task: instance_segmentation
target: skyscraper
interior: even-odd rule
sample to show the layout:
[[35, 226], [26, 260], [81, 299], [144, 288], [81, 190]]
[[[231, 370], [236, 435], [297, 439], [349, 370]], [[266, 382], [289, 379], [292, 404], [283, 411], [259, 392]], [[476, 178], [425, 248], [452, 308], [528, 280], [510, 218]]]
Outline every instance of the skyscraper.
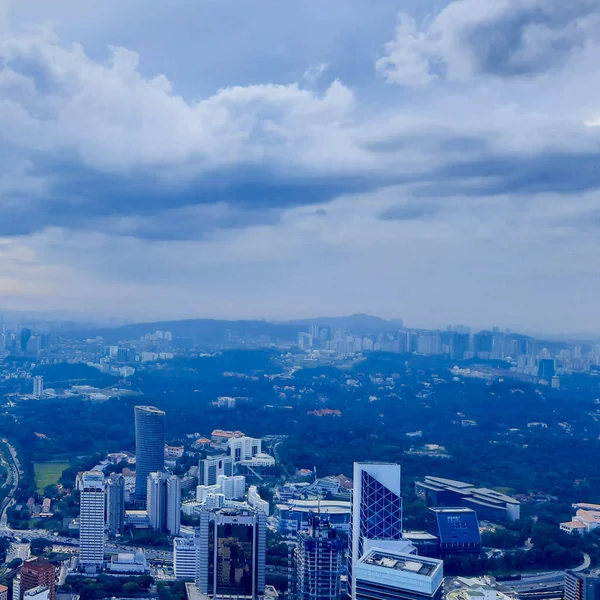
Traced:
[[181, 480], [175, 475], [171, 475], [166, 480], [166, 528], [169, 534], [173, 536], [179, 535], [181, 523]]
[[342, 568], [344, 545], [337, 532], [332, 526], [327, 516], [314, 514], [310, 516], [308, 530], [300, 532], [298, 536], [298, 543], [295, 550], [296, 580], [296, 600], [337, 600], [340, 596], [340, 575]]
[[201, 594], [207, 594], [211, 597], [245, 597], [255, 600], [264, 594], [266, 565], [266, 515], [251, 510], [226, 508], [201, 514], [199, 533], [198, 563], [197, 567], [198, 587]]
[[82, 489], [80, 499], [80, 548], [79, 563], [86, 571], [93, 572], [100, 570], [104, 559], [104, 523], [105, 499], [104, 476], [100, 471], [90, 471], [83, 474], [82, 481]]
[[26, 328], [22, 328], [20, 332], [20, 348], [22, 352], [26, 351], [28, 341], [31, 336], [31, 330]]
[[165, 493], [166, 473], [162, 472], [153, 472], [148, 475], [147, 482], [147, 510], [150, 527], [157, 531], [162, 531], [165, 524], [165, 514], [166, 510]]
[[394, 545], [389, 542], [401, 542], [402, 533], [401, 467], [397, 464], [383, 463], [354, 463], [351, 532], [349, 551], [348, 578], [349, 593], [352, 599], [356, 599], [356, 582], [353, 576], [358, 561], [376, 542], [378, 547], [388, 548]]
[[550, 383], [555, 373], [555, 363], [553, 359], [544, 358], [539, 361], [538, 372], [538, 378], [546, 381]]
[[204, 459], [199, 461], [199, 472], [198, 476], [199, 484], [208, 486], [217, 484], [218, 475], [233, 476], [233, 456], [220, 455]]
[[106, 516], [106, 523], [109, 534], [113, 536], [124, 533], [124, 520], [125, 512], [124, 508], [125, 492], [125, 481], [122, 475], [113, 474], [107, 479]]
[[141, 506], [146, 505], [148, 475], [152, 472], [159, 472], [164, 470], [165, 422], [165, 413], [157, 408], [150, 406], [135, 406], [136, 464], [136, 488], [135, 493], [136, 503]]
[[36, 376], [34, 377], [33, 386], [33, 395], [37, 398], [41, 398], [43, 394], [43, 376]]

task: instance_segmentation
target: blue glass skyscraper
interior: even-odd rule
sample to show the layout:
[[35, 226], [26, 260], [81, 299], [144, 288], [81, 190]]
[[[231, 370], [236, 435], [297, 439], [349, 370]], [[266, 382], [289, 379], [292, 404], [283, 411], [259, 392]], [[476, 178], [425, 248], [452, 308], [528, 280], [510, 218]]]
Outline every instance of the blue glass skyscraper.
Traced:
[[135, 500], [137, 505], [146, 506], [148, 475], [152, 472], [159, 472], [164, 470], [165, 426], [165, 412], [155, 407], [149, 406], [135, 406], [136, 466], [136, 479]]

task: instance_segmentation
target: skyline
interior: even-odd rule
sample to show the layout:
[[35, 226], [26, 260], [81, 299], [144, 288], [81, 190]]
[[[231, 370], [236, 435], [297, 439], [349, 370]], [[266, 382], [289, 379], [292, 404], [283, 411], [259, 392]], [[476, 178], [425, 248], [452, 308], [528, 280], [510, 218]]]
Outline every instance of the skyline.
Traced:
[[566, 6], [557, 0], [478, 0], [378, 2], [375, 7], [356, 0], [281, 6], [262, 0], [247, 4], [239, 0], [155, 1], [150, 9], [140, 0], [77, 3], [73, 0], [0, 1], [0, 153], [4, 159], [0, 171], [0, 304], [10, 309], [59, 309], [108, 314], [129, 314], [139, 320], [192, 317], [288, 319], [359, 313], [403, 318], [408, 325], [428, 327], [451, 323], [566, 334], [600, 332], [595, 300], [600, 288], [595, 256], [598, 252], [600, 127], [599, 82], [594, 76], [600, 53], [600, 5], [590, 0], [575, 0]]

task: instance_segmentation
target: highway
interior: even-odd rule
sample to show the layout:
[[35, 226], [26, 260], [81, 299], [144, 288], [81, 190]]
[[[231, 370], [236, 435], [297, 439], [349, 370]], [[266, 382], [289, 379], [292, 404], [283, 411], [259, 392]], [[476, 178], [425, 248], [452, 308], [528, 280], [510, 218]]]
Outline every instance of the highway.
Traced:
[[2, 463], [8, 471], [8, 477], [5, 486], [10, 486], [10, 490], [0, 506], [0, 529], [7, 529], [8, 525], [7, 520], [8, 510], [14, 503], [14, 498], [20, 482], [21, 471], [19, 462], [17, 456], [16, 451], [7, 439], [3, 439], [2, 442], [8, 450], [7, 454], [9, 459], [2, 458]]

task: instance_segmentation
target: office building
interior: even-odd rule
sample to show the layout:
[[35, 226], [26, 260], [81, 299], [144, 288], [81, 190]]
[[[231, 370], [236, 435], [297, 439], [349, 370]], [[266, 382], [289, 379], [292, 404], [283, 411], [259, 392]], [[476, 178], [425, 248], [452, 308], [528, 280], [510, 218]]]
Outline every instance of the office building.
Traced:
[[147, 486], [148, 475], [152, 472], [159, 472], [164, 470], [165, 424], [165, 413], [157, 408], [150, 406], [135, 406], [136, 466], [136, 503], [143, 508], [146, 504]]
[[565, 579], [564, 600], [598, 600], [600, 597], [600, 572], [596, 571], [586, 571], [582, 572], [566, 571]]
[[106, 510], [106, 524], [109, 535], [114, 536], [123, 534], [124, 530], [125, 514], [125, 480], [123, 476], [119, 474], [113, 474], [107, 479]]
[[165, 525], [166, 505], [165, 491], [167, 474], [163, 472], [153, 472], [148, 475], [147, 482], [147, 510], [150, 527], [157, 531], [162, 531]]
[[249, 510], [224, 508], [210, 513], [202, 513], [199, 528], [197, 582], [199, 592], [212, 598], [235, 597], [242, 597], [257, 599], [264, 594], [265, 587], [266, 535], [266, 515]]
[[49, 588], [45, 586], [39, 586], [23, 592], [23, 600], [49, 600], [50, 596], [49, 595]]
[[331, 526], [328, 517], [323, 515], [313, 514], [309, 520], [309, 526], [307, 530], [299, 533], [295, 553], [296, 579], [296, 600], [339, 600], [341, 593], [340, 575], [342, 570], [344, 549], [345, 545], [336, 529]]
[[469, 483], [436, 477], [426, 476], [424, 481], [415, 483], [415, 490], [417, 495], [425, 499], [428, 506], [449, 507], [463, 506], [475, 510], [479, 520], [486, 520], [497, 523], [510, 522], [520, 518], [520, 502], [509, 496], [486, 488], [477, 488]]
[[373, 544], [381, 541], [394, 543], [402, 540], [401, 466], [397, 464], [381, 463], [355, 463], [353, 473], [353, 491], [350, 544], [349, 542], [348, 585], [351, 598], [356, 598], [356, 581], [353, 575], [359, 559], [364, 556]]
[[262, 452], [262, 440], [245, 436], [238, 438], [233, 438], [229, 440], [229, 446], [230, 454], [233, 459], [234, 463], [253, 459], [256, 456]]
[[355, 592], [352, 596], [352, 600], [441, 600], [443, 592], [443, 564], [441, 560], [413, 555], [381, 550], [374, 548], [358, 560], [355, 570]]
[[40, 559], [24, 562], [20, 570], [20, 592], [21, 598], [25, 598], [25, 593], [30, 590], [34, 590], [42, 585], [48, 592], [49, 600], [55, 600], [56, 596], [55, 584], [56, 572], [55, 567], [47, 561]]
[[317, 512], [328, 517], [332, 525], [337, 529], [343, 532], [348, 533], [350, 529], [350, 524], [352, 512], [352, 504], [348, 501], [324, 500], [296, 500], [292, 499], [286, 502], [275, 504], [275, 516], [277, 520], [279, 534], [288, 535], [294, 534], [298, 531], [307, 529], [311, 515]]
[[33, 386], [33, 396], [37, 398], [41, 398], [43, 394], [43, 376], [36, 376], [34, 377]]
[[172, 475], [166, 478], [166, 528], [169, 534], [169, 535], [176, 536], [180, 534], [181, 520], [181, 481], [176, 475]]
[[200, 546], [197, 534], [193, 537], [187, 537], [183, 538], [177, 537], [173, 539], [173, 554], [174, 574], [177, 579], [182, 580], [188, 579], [194, 581], [197, 577], [197, 569], [199, 558], [199, 552]]
[[198, 475], [199, 485], [209, 486], [216, 485], [218, 476], [222, 475], [229, 476], [233, 476], [233, 458], [230, 456], [220, 455], [204, 459], [199, 461], [199, 471]]
[[147, 560], [145, 554], [142, 550], [138, 549], [138, 552], [112, 554], [108, 568], [111, 573], [126, 574], [143, 574], [149, 571]]
[[103, 473], [96, 471], [89, 471], [82, 474], [82, 488], [80, 498], [80, 544], [79, 565], [89, 572], [96, 572], [101, 570], [103, 563], [105, 538], [104, 534], [105, 508], [105, 485]]
[[481, 554], [481, 538], [477, 513], [472, 509], [461, 507], [455, 508], [429, 508], [427, 516], [427, 532], [439, 538], [439, 547], [442, 558], [454, 554]]
[[31, 335], [31, 330], [26, 328], [22, 328], [20, 332], [20, 348], [22, 352], [25, 352], [27, 348], [27, 344]]

